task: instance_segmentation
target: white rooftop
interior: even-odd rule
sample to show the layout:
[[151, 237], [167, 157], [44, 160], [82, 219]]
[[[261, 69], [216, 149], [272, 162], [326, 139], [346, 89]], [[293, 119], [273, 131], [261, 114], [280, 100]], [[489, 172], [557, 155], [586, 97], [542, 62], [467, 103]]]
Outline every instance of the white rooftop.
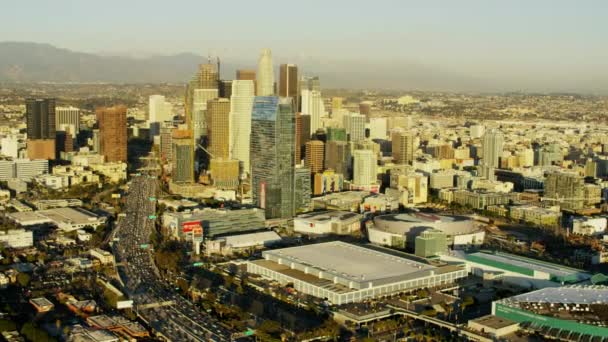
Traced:
[[530, 302], [570, 304], [608, 304], [608, 287], [604, 286], [566, 286], [562, 287], [551, 287], [519, 295], [505, 299], [508, 302]]
[[338, 241], [329, 242], [295, 247], [267, 251], [263, 253], [284, 259], [282, 263], [292, 262], [309, 266], [316, 269], [334, 274], [353, 281], [370, 281], [405, 276], [418, 271], [433, 269], [434, 266], [395, 256], [359, 246]]

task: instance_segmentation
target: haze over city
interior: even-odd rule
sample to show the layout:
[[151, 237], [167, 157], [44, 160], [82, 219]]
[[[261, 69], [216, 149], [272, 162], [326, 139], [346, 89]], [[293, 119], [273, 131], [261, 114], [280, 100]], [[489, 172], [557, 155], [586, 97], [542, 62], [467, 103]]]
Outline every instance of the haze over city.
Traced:
[[[106, 1], [99, 3], [66, 0], [43, 2], [26, 0], [10, 3], [10, 10], [0, 12], [0, 41], [19, 41], [45, 43], [75, 51], [106, 55], [139, 57], [185, 53], [219, 56], [228, 63], [252, 64], [260, 47], [271, 47], [278, 58], [298, 64], [308, 73], [327, 73], [326, 82], [331, 87], [343, 87], [470, 91], [500, 91], [581, 92], [604, 93], [608, 92], [608, 47], [603, 42], [608, 34], [608, 4], [603, 1], [514, 1], [502, 2], [476, 1], [377, 1], [372, 4], [360, 1], [309, 1], [304, 4], [287, 4], [281, 1], [252, 2], [248, 1], [216, 2], [179, 0], [169, 3], [162, 1]], [[349, 77], [347, 82], [332, 74], [331, 70]]]

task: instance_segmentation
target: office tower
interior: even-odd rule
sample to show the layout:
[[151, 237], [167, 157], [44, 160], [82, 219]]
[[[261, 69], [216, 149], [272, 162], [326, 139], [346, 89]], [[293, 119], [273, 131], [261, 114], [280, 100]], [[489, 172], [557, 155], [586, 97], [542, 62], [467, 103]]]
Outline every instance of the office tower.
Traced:
[[311, 119], [310, 115], [300, 113], [296, 113], [296, 129], [295, 142], [296, 140], [295, 161], [297, 165], [301, 162], [302, 158], [303, 149], [305, 145], [310, 139], [311, 135], [310, 126]]
[[320, 82], [318, 77], [303, 77], [300, 83], [300, 94], [301, 112], [304, 114], [309, 114], [311, 117], [311, 132], [316, 132], [317, 129], [321, 128], [321, 116], [324, 115], [325, 109], [320, 88]]
[[485, 131], [485, 126], [477, 124], [478, 125], [474, 125], [470, 126], [469, 130], [470, 132], [470, 137], [473, 139], [481, 138], [484, 135]]
[[503, 153], [504, 136], [499, 130], [494, 128], [484, 133], [483, 142], [483, 164], [495, 168], [500, 168], [500, 159]]
[[99, 129], [99, 134], [100, 154], [104, 155], [107, 162], [127, 162], [127, 123], [126, 114], [127, 108], [124, 106], [116, 106], [112, 107], [106, 107], [98, 108], [96, 111]]
[[371, 114], [371, 110], [373, 103], [370, 101], [364, 101], [359, 104], [359, 113], [367, 118], [369, 118]]
[[58, 131], [63, 125], [69, 125], [73, 126], [73, 130], [71, 132], [73, 138], [77, 138], [76, 137], [80, 131], [80, 110], [75, 107], [56, 107], [55, 116], [55, 126]]
[[265, 209], [267, 218], [291, 218], [294, 213], [294, 159], [295, 137], [295, 117], [291, 99], [272, 96], [257, 96], [254, 100], [252, 113], [251, 148], [252, 190], [254, 203], [259, 207]]
[[597, 162], [590, 158], [587, 158], [585, 165], [585, 177], [589, 177], [596, 178], [597, 176]]
[[219, 73], [217, 65], [210, 63], [200, 64], [197, 72], [189, 83], [186, 94], [186, 101], [185, 105], [186, 111], [186, 120], [190, 128], [193, 132], [192, 138], [197, 145], [207, 133], [206, 114], [207, 102], [219, 96]]
[[377, 165], [376, 156], [373, 151], [369, 150], [355, 150], [353, 153], [354, 164], [353, 179], [353, 184], [357, 187], [368, 187], [373, 184], [377, 184]]
[[61, 152], [73, 152], [74, 148], [74, 143], [73, 136], [71, 130], [71, 126], [62, 126], [66, 129], [57, 130], [56, 135], [56, 155], [61, 157]]
[[236, 80], [232, 82], [232, 87], [230, 105], [230, 145], [229, 149], [231, 158], [239, 160], [241, 164], [241, 173], [250, 174], [250, 148], [251, 126], [251, 115], [255, 89], [253, 80]]
[[242, 81], [252, 81], [254, 86], [254, 97], [256, 94], [256, 88], [257, 83], [256, 78], [256, 71], [251, 69], [240, 69], [236, 71], [236, 79]]
[[421, 232], [423, 233], [415, 238], [415, 255], [420, 257], [425, 258], [442, 255], [448, 253], [448, 243], [446, 233], [440, 230], [436, 229], [431, 229]]
[[343, 128], [328, 127], [326, 130], [326, 136], [327, 142], [332, 141], [347, 141], [347, 134], [345, 129]]
[[343, 117], [343, 123], [347, 133], [350, 141], [357, 142], [365, 139], [365, 129], [366, 117], [363, 115], [354, 113], [350, 113]]
[[219, 97], [221, 98], [225, 98], [229, 99], [231, 98], [232, 88], [232, 80], [220, 80], [219, 83]]
[[162, 161], [166, 162], [171, 161], [172, 151], [172, 138], [174, 127], [171, 125], [165, 125], [160, 127], [160, 156]]
[[237, 189], [239, 185], [240, 173], [239, 161], [234, 159], [224, 159], [212, 158], [210, 161], [210, 170], [212, 182], [215, 187], [222, 189]]
[[411, 133], [402, 131], [398, 131], [393, 133], [392, 138], [392, 155], [393, 159], [396, 164], [411, 164], [414, 159], [414, 137]]
[[270, 49], [263, 49], [260, 56], [258, 64], [257, 81], [257, 87], [256, 96], [270, 96], [274, 95], [274, 74], [273, 67], [272, 54]]
[[568, 210], [575, 210], [582, 209], [584, 206], [585, 187], [584, 178], [575, 173], [559, 172], [552, 172], [547, 175], [544, 184], [545, 191], [543, 201], [555, 204], [560, 205], [561, 209]]
[[171, 177], [173, 182], [178, 183], [192, 183], [194, 180], [194, 149], [193, 140], [190, 132], [186, 130], [175, 130], [172, 139], [172, 170]]
[[305, 166], [309, 169], [311, 173], [315, 173], [322, 172], [324, 168], [324, 150], [325, 144], [321, 141], [317, 140], [313, 140], [305, 143]]
[[26, 105], [27, 143], [27, 153], [29, 158], [34, 159], [55, 159], [56, 122], [55, 111], [55, 99], [26, 99]]
[[56, 124], [55, 107], [55, 99], [26, 99], [26, 106], [27, 138], [34, 140], [55, 139]]
[[160, 128], [164, 122], [173, 121], [172, 109], [172, 105], [166, 101], [165, 97], [161, 95], [152, 95], [149, 97], [148, 120], [149, 125], [150, 133], [149, 131], [150, 140], [153, 140], [156, 135], [157, 137], [160, 133]]
[[311, 180], [310, 171], [307, 167], [297, 166], [294, 171], [294, 208], [296, 213], [302, 213], [307, 212], [312, 210], [311, 191]]
[[331, 169], [340, 174], [344, 175], [344, 178], [350, 179], [351, 157], [349, 144], [345, 141], [339, 141], [333, 140], [327, 142], [325, 146], [325, 169]]
[[453, 147], [449, 144], [443, 144], [441, 145], [427, 146], [426, 151], [427, 149], [427, 153], [431, 154], [434, 158], [439, 159], [450, 159], [455, 158], [455, 155]]
[[299, 104], [298, 97], [299, 99], [298, 82], [299, 84], [298, 75], [298, 69], [296, 65], [292, 64], [281, 64], [279, 70], [280, 68], [279, 79], [279, 90], [278, 95], [282, 97], [291, 97], [293, 100], [296, 109]]
[[207, 108], [207, 125], [208, 131], [207, 135], [208, 139], [208, 150], [212, 157], [216, 159], [227, 159], [231, 156], [229, 155], [230, 135], [230, 100], [223, 98], [218, 98], [209, 100]]
[[552, 143], [544, 145], [538, 151], [537, 161], [539, 166], [545, 166], [556, 165], [560, 164], [563, 160], [563, 155], [560, 144], [556, 143]]
[[195, 89], [193, 92], [193, 97], [192, 116], [191, 125], [193, 133], [193, 138], [196, 144], [200, 143], [202, 137], [205, 137], [207, 134], [207, 129], [206, 114], [208, 102], [213, 99], [218, 98], [219, 93], [217, 89]]
[[387, 139], [387, 118], [370, 118], [369, 122], [370, 138], [371, 139], [383, 139], [381, 140]]

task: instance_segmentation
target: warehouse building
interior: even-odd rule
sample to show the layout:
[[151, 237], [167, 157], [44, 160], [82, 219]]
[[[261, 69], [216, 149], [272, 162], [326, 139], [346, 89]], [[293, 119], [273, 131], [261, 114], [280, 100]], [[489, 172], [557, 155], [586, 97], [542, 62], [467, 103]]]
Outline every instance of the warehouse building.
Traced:
[[529, 330], [533, 330], [548, 338], [570, 341], [603, 341], [608, 337], [608, 287], [602, 286], [563, 286], [565, 287], [547, 288], [492, 302], [492, 315], [518, 322]]
[[463, 265], [434, 266], [380, 250], [338, 241], [266, 251], [262, 252], [263, 260], [249, 261], [246, 268], [249, 272], [283, 284], [291, 283], [297, 291], [320, 298], [325, 298], [334, 305], [338, 305], [415, 290], [420, 288], [429, 287], [452, 283], [467, 276], [467, 272]]
[[566, 284], [573, 284], [585, 281], [590, 279], [591, 275], [581, 270], [576, 269], [516, 255], [499, 252], [487, 252], [483, 251], [469, 254], [460, 251], [456, 251], [450, 255], [441, 256], [441, 260], [448, 261], [466, 262], [467, 268], [474, 274], [482, 276], [485, 273], [490, 272], [494, 273], [498, 272], [503, 281], [509, 283], [526, 288], [535, 288], [554, 287]]

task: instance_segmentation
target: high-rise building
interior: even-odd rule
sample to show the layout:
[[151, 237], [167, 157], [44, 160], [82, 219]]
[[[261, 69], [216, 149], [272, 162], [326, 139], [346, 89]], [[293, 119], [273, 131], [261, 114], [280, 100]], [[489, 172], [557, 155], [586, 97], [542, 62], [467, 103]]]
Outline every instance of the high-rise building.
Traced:
[[353, 183], [356, 187], [368, 187], [373, 184], [377, 184], [377, 165], [376, 156], [373, 151], [369, 150], [355, 150], [353, 153], [354, 160]]
[[240, 175], [239, 170], [239, 161], [232, 159], [224, 159], [212, 158], [210, 161], [210, 168], [211, 178], [214, 186], [221, 189], [237, 189], [239, 184], [239, 179]]
[[291, 218], [294, 213], [294, 171], [295, 125], [295, 117], [291, 99], [272, 96], [257, 96], [254, 100], [252, 114], [251, 149], [252, 189], [254, 203], [259, 207], [265, 209], [267, 218]]
[[26, 99], [26, 106], [27, 138], [32, 140], [47, 139], [55, 139], [56, 126], [55, 99]]
[[207, 135], [207, 124], [206, 119], [207, 105], [210, 99], [211, 100], [219, 97], [218, 89], [194, 89], [193, 94], [192, 116], [191, 121], [191, 128], [193, 132], [193, 138], [196, 143], [200, 143], [201, 138]]
[[326, 132], [327, 141], [347, 141], [347, 134], [345, 129], [343, 128], [327, 127]]
[[29, 158], [34, 159], [55, 159], [56, 124], [55, 107], [55, 99], [26, 99], [26, 113], [27, 135], [28, 142], [27, 145], [27, 153]]
[[160, 131], [160, 154], [161, 160], [166, 162], [172, 160], [171, 155], [172, 157], [172, 139], [174, 127], [169, 125], [161, 126]]
[[273, 65], [272, 54], [270, 49], [263, 49], [260, 56], [258, 64], [257, 81], [257, 87], [256, 96], [270, 96], [274, 95], [274, 74]]
[[303, 77], [300, 83], [300, 95], [301, 111], [303, 114], [307, 114], [311, 116], [311, 132], [316, 132], [321, 126], [321, 116], [324, 115], [325, 109], [320, 88], [320, 82], [318, 77]]
[[254, 96], [254, 82], [251, 80], [236, 80], [232, 82], [232, 93], [230, 103], [230, 145], [229, 149], [231, 158], [239, 160], [241, 164], [241, 173], [250, 174], [250, 148], [251, 126], [251, 115]]
[[500, 159], [503, 153], [503, 149], [504, 139], [503, 133], [494, 128], [485, 132], [483, 139], [483, 164], [490, 167], [496, 168], [500, 168]]
[[297, 166], [294, 171], [294, 208], [296, 213], [300, 213], [307, 212], [312, 210], [311, 191], [311, 178], [310, 171], [307, 167]]
[[369, 122], [370, 138], [371, 139], [383, 139], [381, 140], [387, 139], [387, 118], [370, 118]]
[[421, 235], [417, 236], [415, 239], [415, 255], [421, 257], [426, 258], [435, 256], [442, 255], [448, 252], [447, 236], [443, 231], [436, 229], [428, 229], [430, 230], [423, 231]]
[[373, 103], [370, 101], [364, 101], [359, 104], [359, 113], [367, 118], [369, 118], [371, 114], [371, 110]]
[[218, 159], [226, 159], [230, 158], [229, 150], [230, 144], [230, 100], [223, 98], [218, 98], [209, 100], [207, 108], [207, 122], [208, 134], [208, 149], [213, 158]]
[[343, 175], [345, 179], [350, 179], [351, 157], [349, 145], [346, 141], [332, 140], [326, 143], [325, 150], [325, 169], [331, 169], [338, 173]]
[[219, 71], [217, 65], [209, 62], [209, 63], [200, 64], [199, 69], [196, 75], [197, 89], [218, 89], [219, 77]]
[[218, 68], [214, 63], [210, 63], [200, 64], [197, 72], [189, 83], [187, 88], [186, 97], [186, 120], [193, 133], [193, 140], [198, 144], [201, 138], [205, 136], [207, 132], [206, 115], [206, 107], [209, 100], [219, 97], [219, 72]]
[[349, 135], [350, 141], [357, 142], [361, 141], [365, 139], [365, 130], [366, 118], [364, 115], [353, 113], [351, 113], [343, 116], [344, 126], [348, 135]]
[[472, 125], [469, 127], [470, 135], [471, 138], [474, 139], [480, 138], [484, 135], [485, 131], [485, 126], [477, 124], [476, 125]]
[[313, 140], [305, 143], [305, 166], [309, 169], [311, 173], [318, 173], [323, 171], [324, 167], [324, 150], [325, 144], [321, 141], [317, 140]]
[[236, 80], [245, 81], [252, 81], [254, 85], [254, 97], [256, 94], [256, 88], [257, 83], [256, 78], [256, 71], [251, 69], [240, 69], [236, 71]]
[[279, 70], [280, 68], [279, 79], [279, 90], [278, 95], [282, 97], [291, 97], [294, 102], [294, 109], [299, 105], [298, 97], [299, 99], [299, 93], [298, 88], [299, 84], [298, 75], [298, 69], [296, 65], [292, 64], [281, 64]]
[[333, 97], [331, 98], [332, 108], [332, 114], [337, 111], [341, 110], [343, 106], [343, 104], [344, 98], [340, 97]]
[[190, 132], [186, 130], [175, 130], [172, 139], [172, 170], [171, 177], [173, 182], [178, 183], [190, 183], [194, 181], [194, 147], [192, 138]]
[[302, 159], [303, 149], [305, 145], [310, 139], [311, 135], [310, 126], [310, 122], [311, 118], [310, 115], [300, 113], [296, 113], [296, 132], [295, 139], [296, 143], [295, 150], [295, 160], [296, 164], [300, 164]]
[[231, 98], [232, 90], [232, 80], [220, 80], [219, 83], [219, 97], [221, 98], [225, 98], [229, 99]]
[[558, 172], [552, 172], [547, 175], [544, 184], [545, 191], [544, 192], [545, 202], [552, 203], [559, 205], [561, 209], [572, 210], [578, 210], [584, 208], [585, 187], [584, 178], [576, 173]]
[[69, 125], [73, 126], [73, 130], [71, 132], [73, 138], [77, 138], [76, 137], [80, 131], [80, 110], [75, 107], [56, 107], [55, 120], [55, 124], [56, 130], [60, 130], [64, 125]]
[[100, 136], [99, 134], [100, 154], [105, 156], [107, 162], [127, 162], [127, 119], [126, 114], [127, 108], [124, 106], [115, 106], [113, 107], [106, 107], [98, 108], [96, 112], [99, 128]]
[[160, 135], [160, 128], [163, 122], [169, 121], [173, 121], [172, 108], [171, 104], [167, 102], [164, 96], [160, 95], [151, 95], [149, 98], [148, 121], [150, 129], [150, 138], [152, 141], [154, 137]]
[[71, 129], [72, 126], [65, 126], [64, 124], [65, 129], [56, 131], [56, 155], [61, 157], [61, 152], [73, 152], [74, 148], [74, 141]]
[[392, 155], [393, 159], [396, 164], [411, 164], [414, 159], [414, 137], [412, 133], [401, 131], [395, 131], [392, 136]]

